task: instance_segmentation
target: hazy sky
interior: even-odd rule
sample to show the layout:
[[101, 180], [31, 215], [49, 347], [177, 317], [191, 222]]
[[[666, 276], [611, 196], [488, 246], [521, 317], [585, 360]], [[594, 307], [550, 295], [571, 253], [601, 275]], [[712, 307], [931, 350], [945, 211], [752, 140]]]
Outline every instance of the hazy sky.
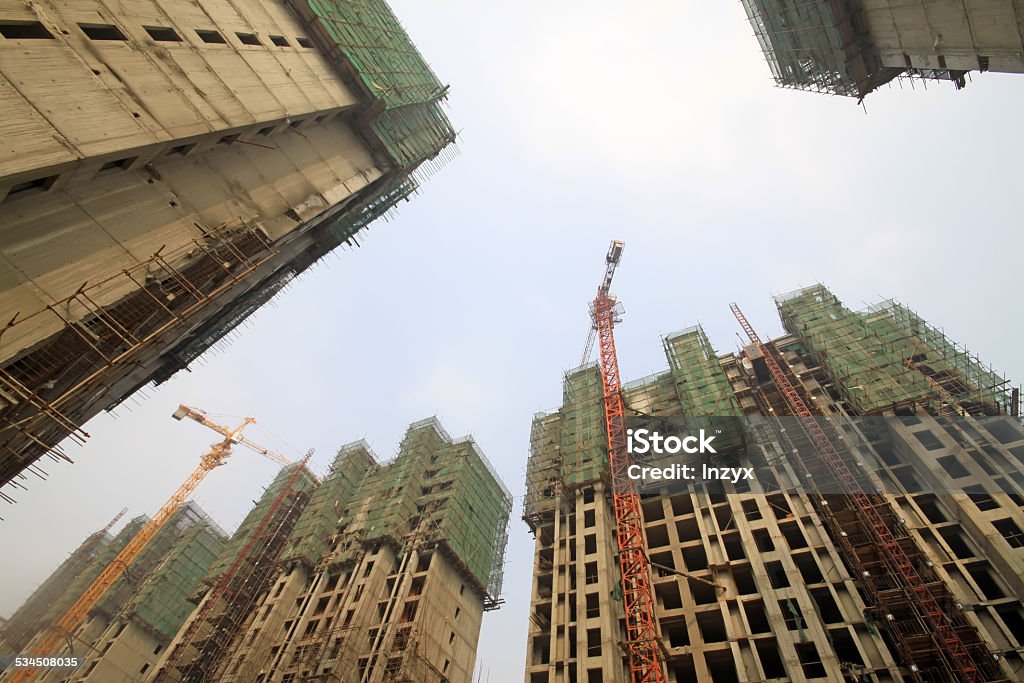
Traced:
[[[854, 309], [890, 297], [900, 299], [1018, 383], [1024, 376], [1018, 340], [1024, 336], [1020, 298], [1024, 77], [984, 73], [958, 93], [948, 84], [884, 89], [868, 98], [865, 110], [849, 99], [776, 89], [739, 2], [423, 2], [396, 0], [394, 9], [441, 79], [452, 85], [451, 118], [461, 132], [460, 157], [429, 181], [393, 222], [373, 224], [356, 251], [340, 251], [259, 313], [225, 353], [214, 353], [158, 390], [88, 424], [93, 437], [87, 447], [68, 449], [78, 464], [45, 466], [52, 479], [34, 484], [15, 506], [0, 505], [1, 614], [9, 614], [82, 539], [127, 505], [133, 514], [153, 513], [188, 474], [216, 435], [197, 425], [169, 419], [179, 401], [231, 416], [253, 415], [261, 422], [248, 436], [293, 455], [314, 446], [321, 471], [342, 443], [365, 437], [382, 457], [392, 456], [409, 422], [436, 414], [452, 435], [473, 434], [515, 495], [503, 608], [485, 617], [478, 658], [490, 683], [521, 683], [528, 625], [532, 540], [520, 518], [531, 417], [560, 403], [562, 373], [578, 361], [588, 330], [587, 306], [599, 281], [609, 239], [623, 239], [627, 246], [614, 288], [627, 310], [617, 338], [623, 375], [631, 380], [666, 368], [659, 336], [700, 321], [720, 353], [736, 349], [738, 330], [727, 305], [735, 299], [764, 337], [781, 332], [770, 295], [822, 281]], [[233, 530], [276, 471], [276, 465], [242, 449], [202, 484], [195, 499], [225, 527]]]

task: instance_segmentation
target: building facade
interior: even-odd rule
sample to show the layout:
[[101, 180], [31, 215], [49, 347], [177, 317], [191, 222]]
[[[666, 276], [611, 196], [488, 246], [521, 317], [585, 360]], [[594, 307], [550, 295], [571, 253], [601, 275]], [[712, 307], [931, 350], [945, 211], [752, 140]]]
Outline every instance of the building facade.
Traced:
[[3, 626], [2, 638], [11, 652], [22, 651], [38, 631], [45, 618], [52, 619], [54, 615], [50, 612], [52, 605], [62, 600], [67, 588], [81, 576], [88, 575], [92, 581], [98, 574], [103, 569], [92, 562], [114, 539], [104, 528], [93, 533], [60, 564], [36, 589], [10, 617]]
[[[987, 681], [1019, 679], [1024, 622], [1024, 434], [1019, 417], [1019, 396], [1006, 382], [905, 307], [892, 301], [859, 313], [848, 309], [820, 285], [776, 300], [786, 334], [764, 345], [819, 421], [874, 420], [882, 433], [856, 442], [836, 438], [837, 449], [852, 458], [865, 498], [810, 488], [806, 480], [822, 474], [803, 459], [808, 440], [799, 423], [785, 422], [793, 412], [757, 345], [719, 356], [699, 326], [663, 338], [669, 370], [624, 386], [627, 413], [653, 420], [685, 415], [693, 426], [712, 416], [736, 427], [719, 429], [718, 462], [759, 464], [757, 484], [706, 481], [643, 495], [642, 508], [660, 633], [669, 681], [960, 681], [962, 665]], [[587, 365], [566, 375], [561, 409], [534, 417], [523, 517], [536, 538], [525, 683], [604, 683], [629, 680], [621, 643], [625, 635], [608, 480], [600, 372]], [[854, 505], [868, 500], [917, 576], [963, 650], [964, 660], [942, 643], [883, 549], [866, 534]]]
[[781, 86], [862, 98], [875, 89], [899, 77], [925, 78], [952, 81], [957, 88], [964, 87], [969, 71], [1024, 73], [1024, 4], [1019, 0], [963, 0], [905, 3], [888, 0], [857, 0], [850, 2], [786, 0], [779, 2], [743, 0], [743, 5], [777, 83]]
[[0, 4], [0, 312], [5, 324], [0, 340], [0, 485], [20, 476], [45, 454], [60, 459], [59, 441], [68, 436], [85, 439], [84, 422], [150, 382], [161, 382], [188, 364], [312, 264], [339, 245], [354, 245], [361, 230], [417, 190], [417, 169], [436, 162], [456, 136], [440, 106], [447, 93], [383, 0], [205, 0], [201, 4], [154, 0], [113, 6], [100, 2], [43, 2]]
[[[83, 666], [74, 670], [51, 669], [42, 671], [37, 680], [50, 682], [136, 680], [142, 677], [169, 643], [193, 608], [190, 598], [199, 587], [199, 582], [227, 540], [226, 534], [215, 525], [198, 505], [190, 501], [177, 511], [135, 560], [127, 572], [112, 586], [71, 636], [72, 651], [83, 658]], [[47, 631], [82, 594], [146, 523], [147, 517], [131, 519], [119, 533], [97, 545], [91, 536], [29, 599], [11, 618], [19, 628], [10, 630], [17, 652], [32, 652], [34, 640]]]
[[[273, 562], [269, 578], [243, 600], [233, 593], [220, 594], [221, 609], [194, 612], [149, 681], [189, 681], [382, 683], [395, 681], [468, 683], [473, 679], [477, 642], [484, 611], [498, 607], [511, 497], [471, 438], [452, 439], [434, 417], [410, 425], [395, 460], [382, 465], [364, 441], [342, 447], [328, 474], [310, 497]], [[225, 612], [236, 615], [230, 620], [216, 616]]]

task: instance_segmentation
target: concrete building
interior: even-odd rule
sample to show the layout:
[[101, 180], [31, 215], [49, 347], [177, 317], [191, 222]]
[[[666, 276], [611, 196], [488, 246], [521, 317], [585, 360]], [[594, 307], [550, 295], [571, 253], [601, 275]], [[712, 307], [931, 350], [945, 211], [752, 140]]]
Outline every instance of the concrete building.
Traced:
[[0, 315], [0, 486], [19, 476], [42, 456], [62, 457], [57, 444], [67, 436], [84, 439], [83, 423], [150, 382], [160, 383], [189, 363], [321, 257], [342, 244], [353, 244], [368, 224], [417, 190], [417, 169], [439, 163], [456, 136], [440, 105], [448, 92], [413, 45], [384, 0], [204, 0], [194, 3], [154, 0], [120, 3], [0, 2]]
[[[129, 571], [107, 592], [72, 636], [73, 651], [84, 658], [82, 668], [70, 671], [54, 669], [43, 671], [37, 680], [49, 682], [135, 680], [149, 669], [180, 628], [193, 606], [189, 599], [226, 540], [226, 536], [195, 503], [189, 502], [177, 511], [132, 564]], [[80, 557], [82, 548], [59, 568], [15, 615], [21, 624], [17, 633], [19, 652], [32, 652], [34, 639], [58, 620], [148, 520], [143, 516], [131, 520], [119, 533], [99, 547], [88, 549], [88, 557]], [[72, 576], [72, 569], [76, 562], [87, 565]], [[51, 590], [56, 579], [66, 581]], [[31, 624], [27, 618], [38, 614]]]
[[[758, 346], [719, 356], [699, 326], [663, 338], [669, 370], [624, 386], [627, 413], [651, 421], [686, 415], [691, 430], [715, 419], [718, 453], [706, 462], [759, 465], [757, 483], [701, 481], [687, 487], [656, 487], [642, 498], [645, 533], [668, 681], [962, 681], [949, 645], [942, 642], [889, 558], [893, 551], [871, 541], [854, 506], [867, 501], [947, 622], [977, 680], [1020, 681], [1024, 643], [1024, 434], [1019, 417], [1020, 396], [1001, 378], [904, 306], [890, 301], [862, 312], [849, 311], [825, 287], [817, 286], [776, 299], [786, 334], [765, 345], [800, 396], [828, 426], [839, 451], [857, 466], [861, 498], [806, 483], [827, 481], [806, 454], [816, 454], [792, 413]], [[629, 680], [621, 643], [625, 636], [608, 475], [600, 372], [592, 364], [566, 374], [561, 409], [534, 417], [523, 517], [536, 538], [525, 683], [609, 683]]]
[[81, 576], [89, 576], [91, 582], [102, 568], [92, 561], [115, 539], [105, 530], [98, 530], [91, 535], [57, 567], [7, 620], [0, 635], [11, 651], [22, 651], [35, 634], [39, 631], [41, 623], [48, 614], [54, 604], [62, 601], [68, 587]]
[[305, 466], [297, 464], [282, 469], [244, 520], [202, 580], [193, 600], [196, 605], [154, 667], [142, 680], [209, 680], [222, 665], [224, 659], [239, 642], [238, 637], [241, 626], [269, 589], [277, 576], [280, 557], [301, 516], [319, 489], [319, 481]]
[[[474, 441], [470, 438], [452, 439], [434, 418], [411, 424], [394, 461], [381, 465], [364, 441], [342, 447], [328, 474], [303, 507], [284, 544], [274, 551], [273, 572], [261, 576], [258, 588], [239, 597], [234, 591], [212, 591], [206, 595], [148, 681], [325, 682], [368, 683], [400, 681], [466, 683], [472, 680], [482, 613], [498, 607], [511, 497]], [[240, 560], [253, 551], [238, 552]], [[218, 606], [203, 609], [213, 599]]]
[[1019, 0], [960, 0], [904, 2], [889, 0], [860, 0], [837, 2], [830, 0], [743, 0], [743, 4], [776, 81], [780, 86], [862, 98], [880, 86], [900, 77], [948, 80], [961, 89], [970, 71], [1024, 72], [1024, 3]]

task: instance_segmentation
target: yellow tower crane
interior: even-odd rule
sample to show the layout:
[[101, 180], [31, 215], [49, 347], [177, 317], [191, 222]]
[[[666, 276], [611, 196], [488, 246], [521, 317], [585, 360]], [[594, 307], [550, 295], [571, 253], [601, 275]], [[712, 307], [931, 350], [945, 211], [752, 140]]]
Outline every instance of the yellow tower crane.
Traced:
[[[232, 446], [240, 444], [282, 465], [293, 464], [287, 458], [257, 444], [242, 436], [242, 431], [257, 420], [248, 416], [233, 430], [210, 420], [202, 410], [181, 405], [171, 416], [178, 420], [189, 418], [224, 436], [223, 440], [213, 445], [201, 458], [199, 465], [158, 511], [137, 533], [61, 618], [33, 643], [29, 657], [56, 657], [58, 649], [66, 640], [70, 648], [74, 632], [82, 623], [93, 608], [187, 499], [209, 472], [221, 465], [231, 454]], [[34, 680], [39, 670], [35, 669], [16, 670], [8, 680], [12, 683], [23, 683]]]

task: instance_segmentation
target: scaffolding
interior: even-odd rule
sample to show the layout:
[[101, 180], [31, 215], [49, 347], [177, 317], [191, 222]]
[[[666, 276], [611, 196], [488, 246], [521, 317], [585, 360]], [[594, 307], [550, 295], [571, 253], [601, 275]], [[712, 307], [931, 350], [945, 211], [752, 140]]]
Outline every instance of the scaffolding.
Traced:
[[368, 131], [379, 140], [389, 156], [399, 168], [412, 169], [424, 161], [438, 155], [442, 149], [455, 141], [456, 135], [440, 104], [449, 89], [441, 83], [414, 45], [385, 0], [289, 0], [289, 4], [308, 26], [311, 37], [326, 56], [365, 93], [379, 104]]
[[[75, 293], [29, 315], [16, 314], [0, 331], [0, 353], [7, 357], [0, 369], [0, 389], [11, 398], [0, 411], [0, 450], [8, 455], [0, 460], [0, 482], [7, 482], [44, 454], [71, 461], [56, 444], [67, 436], [81, 443], [89, 436], [76, 421], [76, 414], [117, 380], [134, 371], [140, 354], [171, 334], [194, 325], [198, 312], [274, 256], [263, 233], [243, 222], [210, 230], [177, 250], [160, 250], [139, 264], [83, 284]], [[17, 351], [42, 334], [46, 338], [15, 356]]]
[[[131, 614], [130, 606], [142, 604], [136, 601], [141, 590], [158, 585], [152, 582], [161, 578], [161, 569], [167, 558], [175, 555], [182, 538], [188, 535], [196, 528], [208, 524], [209, 518], [194, 502], [189, 502], [179, 508], [130, 566], [90, 610], [90, 615], [99, 627], [76, 632], [71, 635], [87, 649], [93, 648], [93, 639], [97, 638], [108, 625], [121, 616]], [[129, 521], [123, 530], [98, 552], [88, 566], [63, 588], [63, 592], [54, 600], [35, 624], [35, 634], [24, 648], [32, 650], [48, 639], [59, 621], [71, 605], [77, 601], [146, 524], [148, 520], [144, 515]], [[70, 642], [71, 652], [82, 652], [76, 643]]]
[[817, 285], [775, 298], [785, 330], [801, 340], [841, 391], [846, 402], [859, 414], [878, 414], [918, 404], [932, 406], [934, 411], [947, 396], [953, 396], [959, 405], [972, 414], [1014, 414], [1014, 403], [1020, 399], [1012, 391], [1007, 380], [985, 366], [971, 353], [928, 324], [908, 308], [892, 300], [872, 306], [861, 312], [850, 311], [824, 286]]
[[1013, 405], [1020, 397], [1015, 398], [1008, 379], [999, 374], [964, 347], [946, 336], [943, 331], [930, 325], [909, 308], [892, 299], [870, 307], [863, 313], [868, 325], [876, 329], [883, 338], [889, 340], [907, 363], [942, 387], [972, 414], [1018, 414], [1019, 406]]
[[200, 604], [151, 681], [207, 681], [217, 670], [229, 647], [235, 642], [260, 595], [276, 575], [276, 560], [317, 482], [315, 477], [306, 468], [308, 457], [282, 469], [208, 572], [205, 580], [213, 583], [198, 599]]
[[[776, 419], [757, 421], [772, 433], [770, 438], [779, 442], [805, 480], [815, 481], [815, 492], [806, 496], [825, 526], [871, 606], [870, 615], [882, 627], [919, 681], [962, 681], [970, 683], [999, 679], [997, 660], [964, 614], [948, 586], [940, 579], [889, 501], [874, 491], [866, 471], [846, 466], [850, 459], [845, 440], [829, 423], [815, 418], [786, 373], [734, 303], [730, 307], [750, 341], [761, 351], [773, 381], [795, 418], [784, 430]], [[813, 288], [816, 299], [824, 299], [818, 288]], [[821, 492], [830, 486], [839, 494]]]
[[563, 378], [563, 405], [559, 412], [562, 420], [559, 450], [561, 454], [560, 481], [563, 488], [569, 490], [607, 478], [608, 474], [607, 441], [603, 407], [603, 391], [600, 369], [596, 363], [569, 372]]
[[[535, 414], [532, 424], [530, 454], [527, 464], [523, 518], [533, 531], [550, 521], [556, 509], [565, 502], [562, 493], [606, 479], [608, 466], [601, 379], [597, 364], [589, 364], [567, 372], [563, 380], [563, 403], [559, 411]], [[662, 341], [670, 369], [624, 384], [622, 392], [628, 416], [685, 417], [689, 427], [721, 430], [715, 445], [727, 450], [738, 448], [745, 444], [741, 421], [737, 419], [742, 414], [721, 363], [702, 328], [698, 325], [667, 335]]]
[[377, 459], [367, 443], [361, 440], [341, 447], [327, 474], [311, 498], [291, 533], [280, 559], [280, 563], [299, 562], [311, 570], [316, 568], [332, 549], [332, 542], [342, 511], [348, 508], [354, 496], [368, 473], [379, 466]]
[[386, 220], [393, 214], [398, 203], [410, 197], [419, 190], [419, 183], [412, 177], [406, 177], [392, 186], [370, 196], [362, 201], [338, 218], [329, 223], [327, 229], [339, 245], [354, 240], [355, 235], [374, 221], [382, 217]]
[[867, 318], [848, 309], [821, 284], [775, 298], [782, 323], [788, 332], [801, 339], [842, 392], [847, 403], [860, 415], [875, 414], [927, 400], [933, 391], [924, 376], [905, 365], [902, 350], [908, 342], [905, 334], [893, 328], [898, 333], [890, 337], [883, 337], [878, 326], [869, 326]]
[[489, 609], [496, 608], [500, 603], [505, 548], [507, 543], [507, 524], [512, 504], [512, 497], [476, 443], [469, 437], [453, 440], [434, 417], [411, 424], [393, 461], [370, 470], [352, 497], [355, 502], [340, 516], [335, 546], [329, 554], [328, 566], [336, 566], [357, 561], [364, 547], [385, 543], [400, 551], [408, 544], [409, 534], [419, 528], [415, 541], [423, 547], [439, 547], [459, 570], [463, 572]]
[[[733, 420], [743, 415], [718, 356], [701, 326], [697, 325], [663, 337], [663, 343], [680, 406], [680, 415], [686, 417], [692, 431], [701, 428], [722, 432], [716, 435], [716, 447], [720, 452], [741, 447], [745, 442], [740, 420]], [[731, 418], [726, 420], [715, 418]]]
[[[222, 681], [250, 681], [263, 671], [268, 679], [344, 682], [366, 680], [384, 671], [385, 680], [430, 680], [436, 669], [417, 648], [413, 614], [405, 618], [404, 603], [423, 588], [413, 582], [413, 575], [431, 565], [421, 559], [436, 555], [465, 582], [466, 593], [478, 596], [485, 610], [499, 606], [508, 519], [513, 499], [471, 436], [453, 440], [434, 417], [410, 424], [393, 460], [380, 465], [365, 441], [351, 443], [341, 448], [329, 474], [304, 511], [278, 561], [280, 585], [300, 585], [303, 592], [293, 608], [290, 596], [253, 604], [243, 653], [217, 674]], [[387, 573], [375, 609], [352, 622], [364, 584], [359, 584], [355, 597], [328, 609], [326, 596], [340, 586], [352, 589], [355, 572], [365, 579], [372, 571]], [[284, 629], [266, 627], [276, 618], [284, 619]], [[438, 682], [446, 676], [436, 671]]]
[[128, 615], [137, 623], [143, 624], [157, 634], [158, 639], [171, 641], [194, 608], [189, 599], [196, 590], [209, 567], [222, 549], [227, 538], [223, 531], [208, 523], [202, 523], [185, 532], [157, 568], [153, 570], [146, 582], [127, 605], [121, 617]]
[[426, 542], [438, 542], [458, 568], [465, 570], [479, 586], [485, 609], [496, 609], [501, 603], [500, 597], [503, 579], [504, 555], [508, 538], [508, 523], [512, 506], [512, 497], [476, 443], [469, 437], [453, 441], [451, 445], [452, 455], [440, 460], [445, 464], [434, 476], [454, 481], [454, 486], [447, 490], [426, 496], [419, 501], [427, 509], [438, 506], [443, 499], [449, 502], [440, 512], [431, 510], [437, 531], [427, 536]]
[[880, 83], [869, 83], [872, 72], [878, 70], [878, 61], [865, 35], [856, 29], [858, 11], [851, 10], [850, 5], [830, 0], [783, 0], [776, 2], [761, 0], [741, 0], [746, 13], [777, 84], [783, 87], [861, 98]]
[[22, 650], [40, 629], [41, 620], [46, 613], [51, 612], [51, 606], [66, 593], [66, 587], [77, 580], [80, 575], [92, 568], [92, 560], [115, 539], [104, 529], [93, 533], [40, 585], [10, 617], [4, 626], [2, 636], [5, 643], [14, 650]]

